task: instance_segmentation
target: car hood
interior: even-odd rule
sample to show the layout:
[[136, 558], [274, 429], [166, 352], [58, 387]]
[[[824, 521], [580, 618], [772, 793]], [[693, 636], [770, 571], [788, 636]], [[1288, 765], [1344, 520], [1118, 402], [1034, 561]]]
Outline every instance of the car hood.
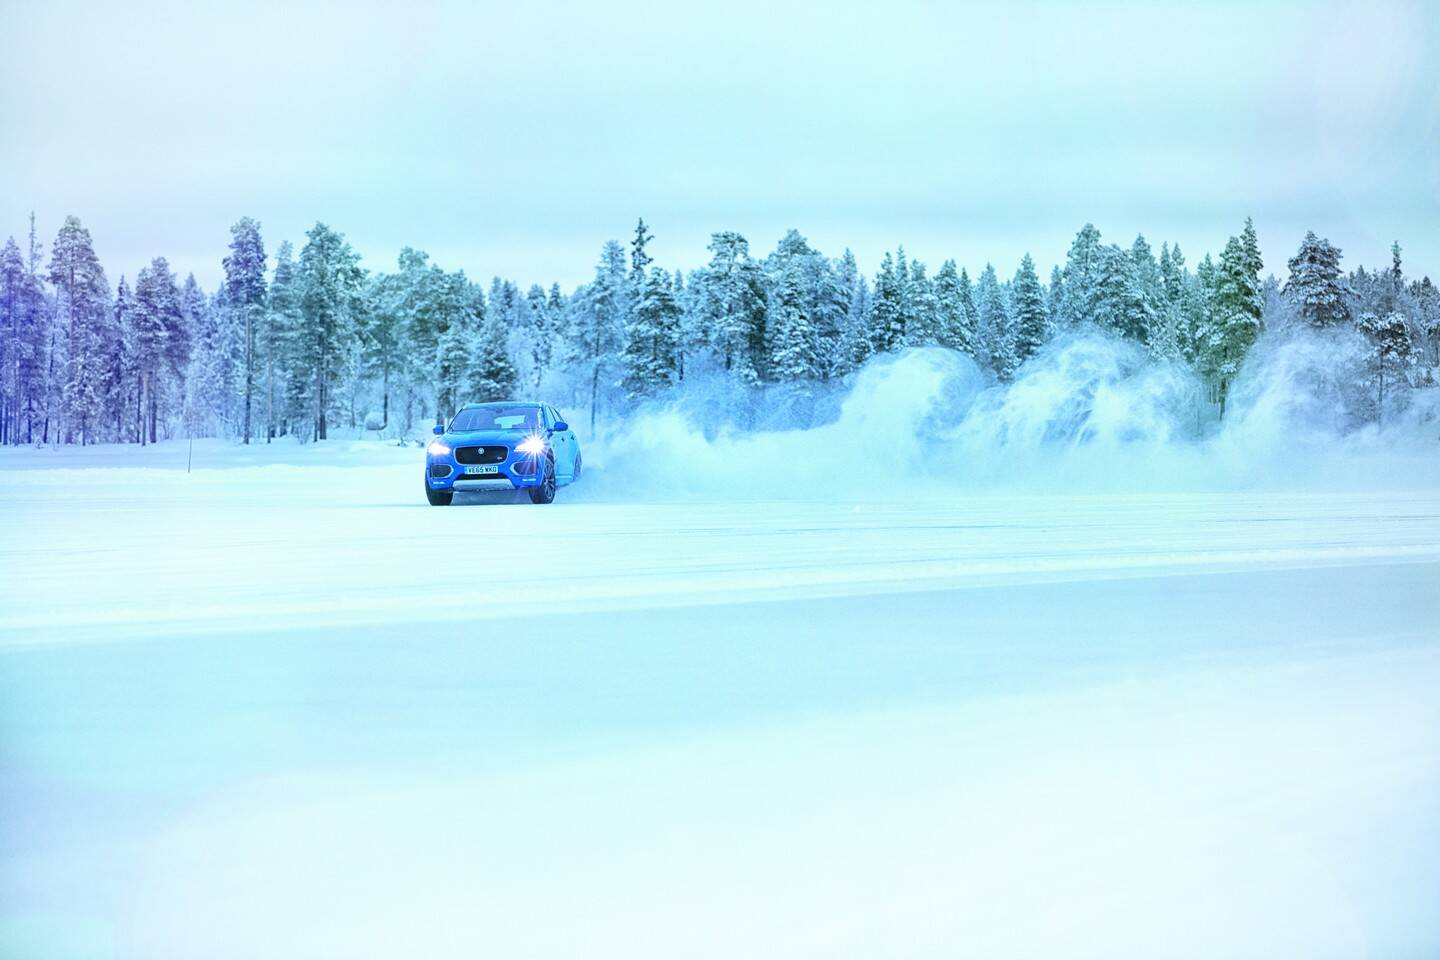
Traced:
[[514, 446], [527, 436], [527, 432], [519, 430], [483, 430], [455, 433], [446, 433], [440, 439], [450, 446], [473, 445], [495, 445]]

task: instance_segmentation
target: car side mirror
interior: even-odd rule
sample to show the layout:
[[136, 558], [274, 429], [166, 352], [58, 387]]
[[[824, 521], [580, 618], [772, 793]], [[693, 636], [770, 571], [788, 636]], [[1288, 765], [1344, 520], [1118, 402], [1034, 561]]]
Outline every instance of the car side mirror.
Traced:
[[558, 420], [554, 424], [552, 428], [554, 432], [564, 432], [569, 430], [568, 423], [562, 420]]
[[445, 434], [445, 428], [443, 424], [436, 424], [433, 428], [433, 433], [438, 436]]

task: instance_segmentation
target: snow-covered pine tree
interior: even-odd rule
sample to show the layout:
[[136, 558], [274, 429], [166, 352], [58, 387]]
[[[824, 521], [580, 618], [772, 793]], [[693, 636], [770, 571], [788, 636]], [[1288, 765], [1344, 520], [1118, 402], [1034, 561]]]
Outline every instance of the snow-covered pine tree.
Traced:
[[[439, 334], [433, 364], [437, 419], [448, 420], [464, 402], [478, 402], [475, 390], [490, 390], [490, 369], [496, 368], [495, 380], [504, 381], [506, 377], [505, 365], [496, 360], [502, 352], [508, 365], [508, 351], [505, 322], [496, 316], [479, 289], [470, 284], [463, 272], [448, 273], [432, 267], [426, 292], [426, 309]], [[497, 336], [502, 347], [494, 346]], [[487, 353], [478, 355], [483, 345]]]
[[1130, 336], [1134, 333], [1129, 321], [1133, 283], [1134, 266], [1128, 252], [1116, 245], [1103, 245], [1097, 252], [1098, 270], [1090, 300], [1090, 319], [1103, 330], [1122, 336]]
[[[490, 402], [513, 399], [518, 381], [518, 374], [511, 360], [508, 345], [509, 326], [503, 314], [486, 308], [477, 290], [470, 294], [468, 311], [473, 318], [471, 340], [468, 352], [468, 365], [465, 371], [469, 402]], [[455, 274], [460, 278], [463, 282], [463, 274]]]
[[1050, 338], [1051, 334], [1044, 290], [1039, 280], [1031, 256], [1026, 252], [1011, 286], [1011, 318], [1014, 331], [1014, 359], [1017, 367], [1034, 355]]
[[712, 344], [724, 368], [741, 384], [751, 386], [758, 384], [764, 376], [768, 350], [765, 322], [766, 303], [761, 272], [757, 264], [750, 258], [746, 239], [738, 233], [726, 231], [713, 234], [708, 248], [712, 254], [711, 263], [698, 275], [699, 293], [708, 342]]
[[1440, 291], [1427, 276], [1410, 285], [1409, 292], [1414, 316], [1412, 317], [1417, 333], [1415, 339], [1420, 352], [1420, 362], [1426, 369], [1424, 376], [1425, 382], [1432, 383], [1440, 373]]
[[636, 308], [643, 295], [648, 278], [647, 273], [652, 260], [647, 251], [648, 242], [654, 239], [643, 219], [639, 218], [630, 246], [629, 303]]
[[824, 380], [840, 377], [849, 371], [850, 308], [859, 275], [858, 267], [852, 252], [847, 248], [841, 256], [824, 264], [820, 303], [821, 319], [816, 326]]
[[529, 354], [529, 385], [537, 398], [540, 394], [544, 377], [552, 362], [554, 335], [559, 316], [553, 317], [549, 300], [543, 287], [534, 283], [527, 292], [525, 297], [530, 325]]
[[252, 434], [252, 413], [258, 366], [257, 331], [262, 323], [266, 305], [266, 257], [259, 222], [246, 216], [231, 227], [230, 255], [223, 259], [225, 274], [224, 290], [227, 307], [236, 313], [241, 343], [242, 410], [240, 428], [243, 444], [249, 444]]
[[863, 365], [873, 353], [873, 298], [868, 281], [863, 275], [857, 273], [846, 314], [840, 371], [847, 373]]
[[934, 283], [927, 275], [925, 265], [916, 259], [911, 265], [910, 290], [910, 316], [906, 325], [905, 344], [915, 346], [926, 346], [938, 344], [940, 337], [940, 304]]
[[10, 237], [0, 252], [0, 445], [14, 443], [19, 406], [19, 358], [21, 353], [20, 338], [21, 326], [19, 304], [24, 271], [23, 259], [14, 238]]
[[68, 423], [62, 434], [68, 439], [78, 431], [82, 444], [93, 438], [92, 431], [103, 402], [102, 389], [104, 366], [98, 353], [105, 340], [104, 329], [109, 319], [108, 282], [94, 252], [90, 234], [77, 217], [69, 216], [65, 220], [52, 246], [49, 279], [56, 292], [55, 313], [64, 326], [66, 361], [61, 391]]
[[1046, 303], [1048, 315], [1053, 329], [1058, 330], [1064, 325], [1063, 313], [1065, 290], [1063, 276], [1060, 268], [1057, 264], [1052, 269], [1048, 286]]
[[179, 288], [166, 260], [161, 256], [139, 272], [135, 286], [134, 331], [137, 364], [140, 372], [142, 395], [142, 415], [141, 442], [155, 443], [158, 437], [157, 422], [162, 380], [173, 352], [168, 348], [171, 336], [181, 336], [184, 322]]
[[983, 355], [983, 364], [993, 370], [1002, 382], [1007, 382], [1012, 378], [1017, 366], [1014, 333], [1006, 302], [1005, 292], [999, 283], [993, 265], [987, 263], [976, 286], [979, 338]]
[[[135, 298], [123, 274], [118, 284], [113, 305], [113, 328], [116, 334], [116, 343], [110, 369], [110, 388], [108, 392], [114, 406], [115, 436], [120, 441], [132, 436], [134, 442], [139, 443], [142, 403], [138, 358], [135, 336]], [[133, 434], [127, 426], [133, 414]]]
[[622, 355], [623, 369], [621, 384], [627, 399], [632, 404], [661, 394], [678, 382], [680, 341], [682, 311], [673, 294], [673, 283], [668, 273], [660, 268], [652, 268], [640, 292], [640, 297], [626, 330], [626, 344]]
[[973, 295], [969, 287], [968, 277], [957, 271], [955, 260], [946, 260], [936, 274], [934, 280], [938, 314], [938, 341], [940, 345], [973, 356], [975, 351], [975, 325]]
[[1165, 299], [1161, 270], [1144, 235], [1137, 235], [1130, 251], [1131, 267], [1122, 328], [1126, 336], [1148, 345], [1153, 333], [1162, 321]]
[[1358, 317], [1356, 325], [1367, 341], [1369, 349], [1365, 359], [1366, 379], [1371, 389], [1375, 390], [1375, 404], [1377, 427], [1383, 429], [1388, 393], [1392, 398], [1399, 393], [1398, 388], [1407, 385], [1406, 376], [1417, 361], [1417, 352], [1411, 340], [1405, 318], [1397, 311], [1381, 317], [1371, 311]]
[[1214, 309], [1211, 319], [1213, 325], [1209, 344], [1211, 355], [1202, 367], [1210, 372], [1217, 401], [1223, 417], [1230, 385], [1250, 348], [1258, 338], [1262, 330], [1263, 302], [1260, 274], [1263, 267], [1252, 222], [1248, 219], [1240, 237], [1230, 237], [1215, 270]]
[[775, 380], [782, 383], [807, 383], [819, 380], [821, 369], [816, 337], [807, 302], [803, 265], [799, 258], [786, 259], [770, 308], [772, 347], [771, 369]]
[[[897, 347], [904, 339], [904, 322], [906, 318], [906, 305], [904, 301], [904, 288], [909, 285], [909, 268], [904, 261], [904, 253], [902, 249], [899, 263], [888, 251], [880, 263], [880, 271], [876, 276], [876, 295], [870, 309], [870, 341], [872, 353], [884, 353]], [[902, 274], [907, 282], [900, 280]]]
[[1319, 238], [1312, 231], [1307, 233], [1297, 253], [1288, 263], [1290, 274], [1283, 291], [1294, 305], [1299, 317], [1312, 327], [1325, 328], [1337, 326], [1350, 321], [1350, 312], [1348, 304], [1349, 292], [1343, 280], [1340, 267], [1341, 251], [1326, 240]]
[[359, 264], [359, 258], [341, 234], [321, 222], [306, 233], [307, 241], [298, 260], [300, 318], [296, 359], [311, 379], [314, 423], [312, 438], [326, 440], [335, 382], [343, 374], [347, 352], [344, 348], [352, 330], [352, 321], [362, 289], [364, 273]]
[[592, 436], [602, 398], [601, 387], [613, 383], [624, 341], [624, 323], [628, 313], [628, 275], [625, 254], [618, 241], [608, 241], [602, 249], [600, 260], [596, 267], [595, 278], [576, 302], [572, 315], [575, 328], [571, 338], [568, 362], [587, 383]]
[[302, 378], [296, 375], [295, 351], [298, 345], [299, 311], [299, 288], [292, 246], [289, 241], [283, 241], [277, 251], [275, 267], [270, 285], [263, 327], [259, 340], [264, 357], [266, 404], [267, 441], [290, 432], [289, 425], [303, 415], [305, 390]]
[[1067, 327], [1088, 323], [1104, 324], [1097, 315], [1096, 303], [1099, 293], [1102, 271], [1108, 258], [1101, 244], [1101, 233], [1091, 224], [1087, 222], [1077, 234], [1068, 253], [1062, 276], [1063, 295], [1059, 320], [1060, 325]]
[[209, 303], [191, 273], [181, 288], [180, 297], [184, 328], [188, 331], [192, 346], [185, 382], [185, 408], [187, 434], [192, 435], [207, 435], [219, 429], [233, 429], [235, 425], [234, 409], [242, 390], [243, 364], [243, 317], [231, 310], [222, 295], [215, 304]]

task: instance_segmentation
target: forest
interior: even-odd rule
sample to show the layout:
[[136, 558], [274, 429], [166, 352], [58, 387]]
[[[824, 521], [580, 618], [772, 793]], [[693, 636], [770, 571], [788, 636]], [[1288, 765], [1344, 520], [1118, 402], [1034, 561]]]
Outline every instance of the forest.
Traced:
[[1262, 332], [1292, 329], [1347, 330], [1364, 339], [1363, 359], [1355, 365], [1349, 428], [1379, 424], [1440, 378], [1440, 295], [1429, 277], [1407, 278], [1398, 241], [1387, 266], [1344, 272], [1341, 249], [1309, 232], [1279, 278], [1265, 271], [1252, 221], [1192, 267], [1176, 243], [1107, 244], [1093, 224], [1082, 226], [1060, 265], [1042, 279], [1028, 253], [1010, 274], [988, 263], [974, 276], [950, 259], [933, 271], [899, 247], [867, 277], [849, 251], [829, 257], [792, 229], [763, 257], [736, 231], [712, 234], [708, 262], [690, 271], [662, 269], [650, 257], [651, 231], [642, 218], [628, 243], [605, 242], [591, 281], [568, 292], [494, 278], [487, 287], [407, 246], [391, 271], [368, 270], [341, 232], [317, 222], [298, 247], [284, 240], [269, 253], [259, 222], [243, 217], [231, 229], [220, 289], [205, 291], [192, 276], [178, 278], [163, 256], [112, 286], [81, 220], [68, 216], [46, 249], [31, 216], [23, 247], [12, 235], [0, 252], [0, 444], [152, 443], [177, 436], [221, 436], [243, 443], [324, 440], [340, 429], [405, 440], [464, 402], [542, 396], [591, 429], [640, 405], [665, 401], [693, 381], [722, 384], [728, 396], [783, 393], [794, 404], [841, 383], [871, 357], [913, 346], [941, 346], [969, 355], [993, 383], [1005, 384], [1052, 339], [1065, 332], [1091, 329], [1138, 344], [1159, 363], [1183, 365], [1202, 382], [1210, 417], [1223, 419], [1228, 390]]

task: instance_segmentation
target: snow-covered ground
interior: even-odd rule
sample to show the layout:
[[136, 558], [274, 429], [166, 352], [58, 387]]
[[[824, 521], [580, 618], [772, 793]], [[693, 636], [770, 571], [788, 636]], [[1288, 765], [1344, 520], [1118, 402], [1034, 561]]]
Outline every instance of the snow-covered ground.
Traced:
[[421, 496], [419, 450], [372, 443], [254, 447], [200, 441], [188, 474], [186, 446], [0, 451], [0, 957], [162, 958], [1200, 956], [1417, 957], [1440, 950], [1440, 482], [1358, 470], [1363, 481], [1299, 493], [1270, 486], [1196, 486], [1185, 492], [1009, 492], [953, 485], [768, 488], [758, 483], [632, 486], [612, 456], [548, 508], [498, 496], [430, 509]]

